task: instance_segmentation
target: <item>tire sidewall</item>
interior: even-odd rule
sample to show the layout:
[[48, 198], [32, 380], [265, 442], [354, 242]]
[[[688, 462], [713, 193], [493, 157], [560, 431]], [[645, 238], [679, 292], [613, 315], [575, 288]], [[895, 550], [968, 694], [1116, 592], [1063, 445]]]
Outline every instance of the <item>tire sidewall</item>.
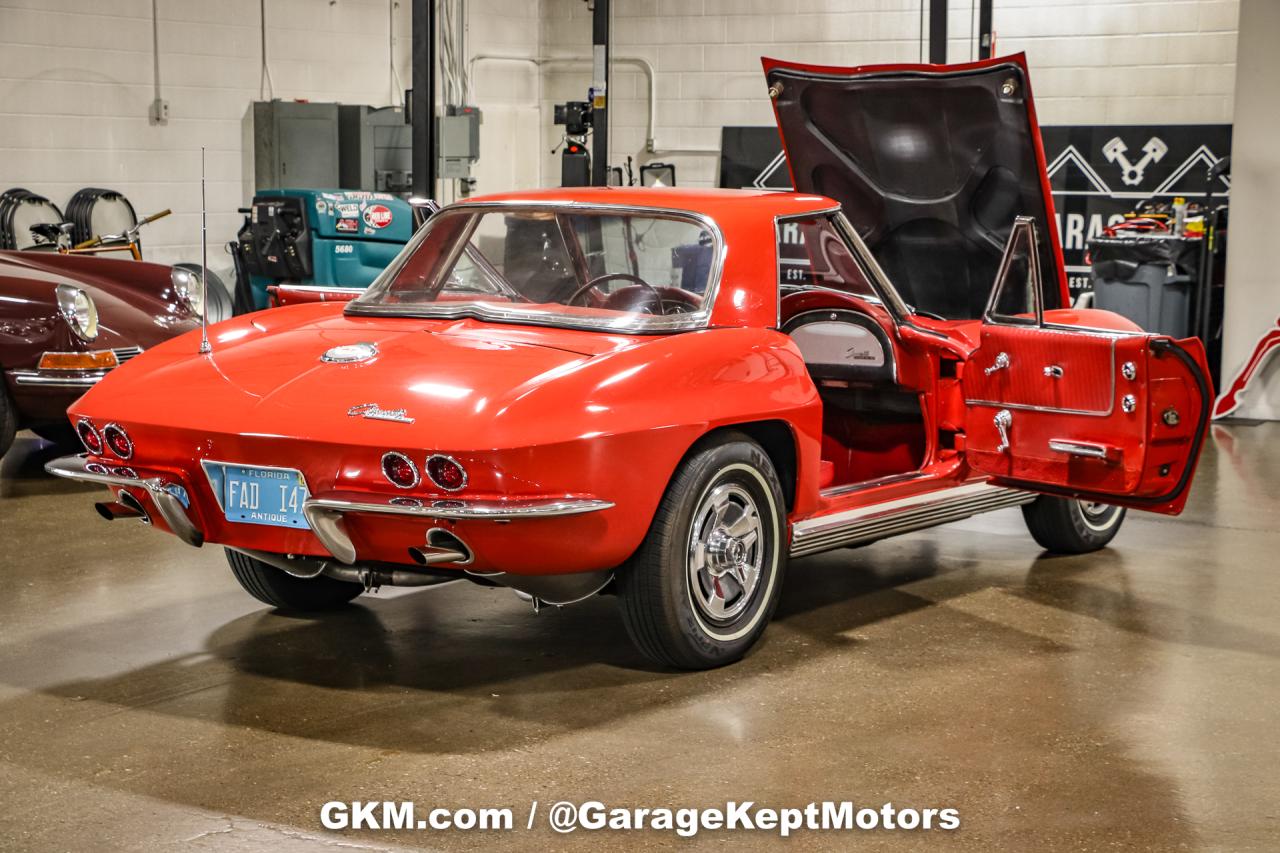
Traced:
[[1108, 513], [1101, 524], [1090, 519], [1084, 508], [1085, 501], [1077, 499], [1071, 501], [1068, 510], [1072, 523], [1079, 537], [1086, 543], [1102, 545], [1111, 540], [1122, 523], [1126, 513], [1122, 507], [1107, 506]]
[[[785, 567], [785, 505], [775, 472], [767, 456], [755, 445], [744, 441], [725, 444], [710, 451], [699, 461], [703, 463], [694, 488], [689, 490], [678, 511], [674, 534], [666, 545], [664, 557], [669, 603], [687, 640], [699, 655], [709, 660], [733, 660], [754, 644], [771, 618], [776, 605]], [[751, 494], [762, 522], [764, 543], [760, 578], [749, 606], [726, 626], [712, 625], [703, 619], [694, 600], [688, 566], [689, 550], [699, 509], [708, 494], [718, 486], [733, 483]]]

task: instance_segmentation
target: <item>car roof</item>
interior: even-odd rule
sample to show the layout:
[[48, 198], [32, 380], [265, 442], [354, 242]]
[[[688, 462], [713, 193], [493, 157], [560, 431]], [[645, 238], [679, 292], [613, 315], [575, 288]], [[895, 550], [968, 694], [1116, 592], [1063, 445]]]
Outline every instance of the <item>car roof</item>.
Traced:
[[829, 210], [839, 205], [826, 196], [786, 191], [668, 187], [566, 187], [524, 190], [476, 196], [466, 200], [460, 204], [509, 203], [528, 202], [542, 204], [562, 203], [588, 205], [615, 205], [698, 212], [717, 220], [724, 218], [732, 219], [746, 214], [770, 217], [787, 216]]

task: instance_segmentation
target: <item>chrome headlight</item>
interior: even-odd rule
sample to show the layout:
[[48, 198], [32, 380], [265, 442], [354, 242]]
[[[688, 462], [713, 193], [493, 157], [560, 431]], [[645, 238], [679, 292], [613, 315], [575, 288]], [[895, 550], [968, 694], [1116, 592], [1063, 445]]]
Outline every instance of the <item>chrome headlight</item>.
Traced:
[[59, 311], [78, 337], [86, 341], [93, 341], [98, 336], [98, 312], [91, 298], [82, 289], [69, 285], [58, 285], [56, 291]]
[[202, 313], [204, 300], [204, 289], [197, 273], [186, 268], [174, 267], [171, 271], [171, 280], [175, 294], [181, 303], [193, 314], [198, 315]]

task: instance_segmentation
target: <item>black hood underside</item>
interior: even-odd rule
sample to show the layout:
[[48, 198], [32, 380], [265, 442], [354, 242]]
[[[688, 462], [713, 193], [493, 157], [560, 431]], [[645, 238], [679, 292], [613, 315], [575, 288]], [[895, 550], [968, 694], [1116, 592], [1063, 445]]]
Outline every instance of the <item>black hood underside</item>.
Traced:
[[796, 190], [829, 196], [838, 202], [904, 299], [915, 307], [953, 320], [981, 317], [1015, 216], [1030, 216], [1036, 220], [1046, 309], [1061, 306], [1061, 269], [1054, 250], [1054, 236], [1025, 67], [1012, 59], [955, 70], [934, 66], [858, 70], [818, 69], [766, 61], [766, 73]]

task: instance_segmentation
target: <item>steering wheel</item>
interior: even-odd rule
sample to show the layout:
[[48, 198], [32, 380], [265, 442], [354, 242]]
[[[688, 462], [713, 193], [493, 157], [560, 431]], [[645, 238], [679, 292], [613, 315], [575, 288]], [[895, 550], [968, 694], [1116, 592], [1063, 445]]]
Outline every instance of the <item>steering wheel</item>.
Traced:
[[583, 296], [593, 289], [604, 283], [615, 280], [628, 281], [643, 288], [646, 292], [646, 297], [652, 301], [659, 314], [663, 313], [661, 296], [656, 288], [638, 276], [627, 273], [611, 273], [599, 276], [590, 280], [572, 294], [566, 302], [567, 305], [572, 305]]

